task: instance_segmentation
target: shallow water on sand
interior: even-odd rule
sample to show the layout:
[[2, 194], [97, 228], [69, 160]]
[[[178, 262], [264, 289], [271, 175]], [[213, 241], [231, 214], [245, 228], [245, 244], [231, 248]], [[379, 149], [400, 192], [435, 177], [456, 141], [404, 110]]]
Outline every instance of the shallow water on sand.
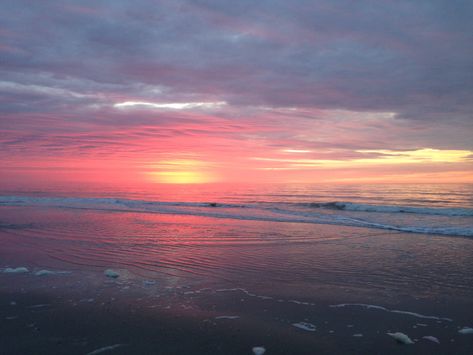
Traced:
[[[11, 298], [26, 297], [19, 309], [3, 308], [1, 316], [15, 323], [20, 330], [32, 323], [44, 323], [50, 316], [85, 308], [91, 317], [103, 317], [103, 307], [110, 305], [109, 313], [119, 315], [125, 307], [135, 315], [163, 317], [178, 315], [198, 325], [205, 324], [205, 335], [220, 344], [219, 348], [205, 347], [193, 353], [244, 353], [234, 342], [242, 341], [249, 348], [260, 345], [258, 338], [274, 353], [311, 353], [317, 349], [322, 353], [355, 353], [364, 352], [405, 353], [407, 349], [400, 347], [386, 332], [404, 332], [416, 340], [408, 351], [414, 353], [446, 352], [454, 349], [456, 353], [471, 353], [470, 336], [458, 333], [459, 328], [472, 324], [473, 274], [473, 239], [467, 238], [403, 233], [355, 227], [164, 214], [153, 213], [29, 206], [1, 206], [1, 241], [0, 262], [1, 294]], [[112, 349], [118, 353], [141, 347], [123, 334], [103, 345], [96, 334], [85, 332], [82, 340], [67, 351], [80, 353], [120, 343], [126, 338], [128, 350]], [[109, 325], [118, 334], [139, 320], [127, 318], [127, 326]], [[174, 339], [163, 337], [160, 346], [171, 351]], [[4, 273], [8, 268], [27, 267], [27, 273]], [[60, 271], [66, 273], [34, 275], [41, 270]], [[107, 277], [104, 273], [109, 268], [118, 274], [117, 278]], [[173, 320], [167, 327], [181, 329], [181, 322]], [[434, 336], [441, 340], [440, 345], [421, 337]], [[8, 340], [16, 337], [12, 335], [2, 340], [11, 349], [15, 349]], [[33, 301], [38, 295], [48, 298], [39, 304]], [[49, 337], [58, 330], [48, 325]], [[44, 346], [51, 354], [51, 345]], [[154, 349], [150, 344], [146, 351]]]
[[211, 281], [246, 282], [256, 283], [271, 280], [282, 283], [304, 282], [309, 286], [315, 283], [378, 290], [390, 295], [398, 293], [405, 289], [436, 293], [473, 293], [473, 243], [468, 239], [410, 234], [406, 235], [362, 228], [294, 223], [217, 219], [195, 216], [166, 215], [141, 213], [22, 207], [0, 207], [4, 224], [2, 228], [2, 254], [9, 253], [11, 259], [3, 263], [13, 265], [23, 258], [32, 263], [55, 268], [59, 265], [97, 268], [118, 267], [125, 268], [139, 274], [159, 274], [180, 277], [197, 277]]

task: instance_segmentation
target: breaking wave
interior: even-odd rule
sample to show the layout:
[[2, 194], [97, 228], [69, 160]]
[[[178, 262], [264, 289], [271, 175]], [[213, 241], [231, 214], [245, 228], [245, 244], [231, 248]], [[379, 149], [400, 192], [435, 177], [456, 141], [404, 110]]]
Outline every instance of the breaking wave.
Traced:
[[26, 196], [0, 196], [0, 206], [29, 206], [63, 208], [102, 210], [113, 212], [135, 212], [200, 216], [205, 217], [261, 221], [339, 225], [398, 231], [402, 232], [473, 237], [473, 210], [465, 208], [437, 208], [405, 206], [360, 204], [348, 202], [328, 202], [304, 204], [298, 203], [272, 202], [258, 202], [243, 204], [233, 204], [209, 202], [170, 202], [107, 198], [32, 197]]
[[312, 203], [309, 204], [310, 207], [326, 209], [341, 210], [350, 211], [369, 212], [392, 213], [402, 213], [423, 214], [430, 215], [453, 216], [473, 216], [473, 209], [461, 208], [437, 208], [404, 206], [390, 205], [376, 205], [362, 204], [347, 202], [336, 202]]

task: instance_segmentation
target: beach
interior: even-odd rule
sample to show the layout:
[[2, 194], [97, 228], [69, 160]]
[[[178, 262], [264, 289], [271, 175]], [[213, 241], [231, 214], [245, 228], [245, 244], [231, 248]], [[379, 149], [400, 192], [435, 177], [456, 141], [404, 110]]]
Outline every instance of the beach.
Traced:
[[74, 1], [41, 1], [15, 0], [0, 3], [0, 115], [0, 355], [129, 355], [299, 354], [346, 355], [433, 354], [473, 355], [473, 96], [472, 73], [473, 1], [212, 1]]
[[[251, 354], [253, 347], [264, 347], [267, 354], [409, 354], [470, 354], [473, 350], [473, 335], [461, 329], [473, 326], [473, 241], [467, 237], [414, 233], [340, 225], [231, 218], [190, 215], [114, 209], [54, 206], [49, 201], [47, 206], [1, 206], [0, 297], [0, 348], [3, 354], [95, 354], [99, 353], [128, 354], [209, 354]], [[412, 344], [400, 344], [392, 335], [399, 332], [408, 336]], [[191, 207], [215, 211], [215, 206]]]
[[473, 354], [473, 168], [472, 1], [175, 1], [44, 1], [0, 1], [0, 149], [0, 355], [109, 355], [320, 354], [324, 355]]

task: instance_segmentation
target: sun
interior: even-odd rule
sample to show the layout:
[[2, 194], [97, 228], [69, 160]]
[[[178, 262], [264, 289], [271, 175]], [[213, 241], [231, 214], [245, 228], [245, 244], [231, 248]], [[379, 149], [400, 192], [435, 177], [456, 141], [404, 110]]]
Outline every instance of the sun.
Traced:
[[154, 172], [148, 173], [152, 176], [152, 180], [156, 182], [170, 184], [193, 184], [206, 183], [214, 181], [213, 177], [209, 174], [205, 172], [191, 171], [165, 171], [161, 172]]
[[178, 159], [174, 160], [163, 160], [152, 166], [153, 171], [147, 172], [148, 177], [154, 182], [168, 184], [198, 184], [214, 182], [217, 180], [216, 175], [209, 168], [207, 163], [199, 160]]

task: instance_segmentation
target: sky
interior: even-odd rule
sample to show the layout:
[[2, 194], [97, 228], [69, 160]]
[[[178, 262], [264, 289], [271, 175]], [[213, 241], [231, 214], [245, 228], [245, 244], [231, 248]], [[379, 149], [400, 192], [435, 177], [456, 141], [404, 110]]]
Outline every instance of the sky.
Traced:
[[98, 181], [140, 183], [281, 182], [286, 183], [473, 182], [473, 1], [332, 1], [247, 0], [231, 1], [190, 1], [172, 0], [150, 1], [45, 1], [2, 0], [0, 10], [0, 181], [14, 183]]

